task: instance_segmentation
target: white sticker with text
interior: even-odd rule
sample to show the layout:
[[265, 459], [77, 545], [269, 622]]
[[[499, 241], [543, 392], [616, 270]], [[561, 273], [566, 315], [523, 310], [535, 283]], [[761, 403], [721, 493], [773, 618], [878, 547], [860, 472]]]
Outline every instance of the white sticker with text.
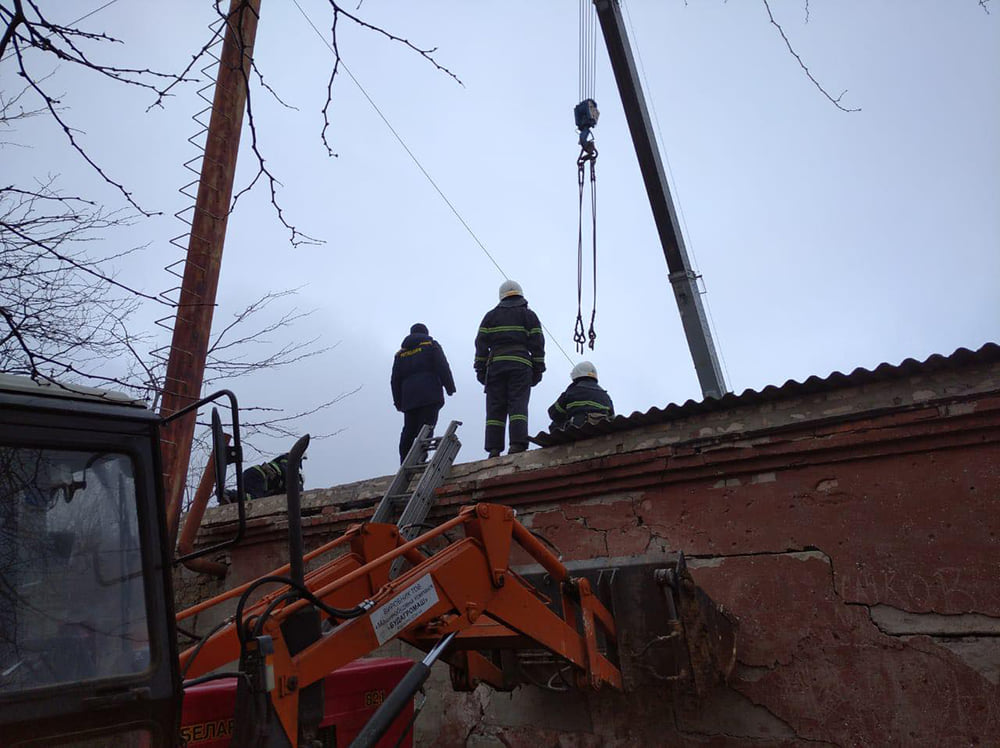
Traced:
[[403, 591], [399, 595], [371, 613], [370, 620], [379, 645], [383, 645], [438, 602], [438, 596], [431, 575], [425, 575], [415, 583]]

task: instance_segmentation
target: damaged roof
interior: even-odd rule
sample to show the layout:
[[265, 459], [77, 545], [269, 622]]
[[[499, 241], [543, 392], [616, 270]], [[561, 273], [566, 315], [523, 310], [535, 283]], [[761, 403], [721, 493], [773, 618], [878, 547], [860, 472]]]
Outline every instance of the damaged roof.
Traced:
[[682, 404], [671, 403], [662, 408], [654, 407], [643, 413], [637, 411], [628, 416], [619, 415], [612, 419], [540, 432], [529, 440], [543, 447], [557, 445], [606, 434], [629, 430], [639, 427], [661, 423], [696, 414], [779, 400], [794, 396], [824, 392], [881, 381], [897, 379], [914, 375], [1000, 361], [1000, 344], [987, 343], [975, 351], [961, 347], [950, 355], [933, 354], [924, 361], [907, 358], [897, 365], [882, 363], [871, 370], [860, 367], [847, 374], [836, 371], [824, 378], [812, 376], [802, 382], [789, 380], [780, 386], [769, 385], [760, 390], [747, 389], [742, 394], [727, 393], [721, 398], [707, 398], [701, 401], [689, 400]]

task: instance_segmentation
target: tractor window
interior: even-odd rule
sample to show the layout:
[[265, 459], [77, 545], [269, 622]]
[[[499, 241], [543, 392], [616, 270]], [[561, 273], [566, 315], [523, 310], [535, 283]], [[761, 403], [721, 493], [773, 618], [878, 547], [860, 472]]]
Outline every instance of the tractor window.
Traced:
[[0, 445], [0, 694], [65, 683], [135, 674], [148, 669], [150, 650], [138, 529], [136, 491], [131, 458], [119, 453], [10, 447]]

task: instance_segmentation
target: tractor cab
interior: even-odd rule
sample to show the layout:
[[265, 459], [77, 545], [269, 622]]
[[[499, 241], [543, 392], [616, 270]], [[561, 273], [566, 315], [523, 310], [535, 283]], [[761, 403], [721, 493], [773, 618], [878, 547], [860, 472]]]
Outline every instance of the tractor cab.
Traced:
[[178, 729], [181, 686], [175, 637], [170, 569], [172, 558], [167, 544], [159, 446], [161, 419], [140, 402], [120, 394], [80, 387], [38, 383], [26, 378], [0, 374], [0, 745], [5, 746], [171, 746]]

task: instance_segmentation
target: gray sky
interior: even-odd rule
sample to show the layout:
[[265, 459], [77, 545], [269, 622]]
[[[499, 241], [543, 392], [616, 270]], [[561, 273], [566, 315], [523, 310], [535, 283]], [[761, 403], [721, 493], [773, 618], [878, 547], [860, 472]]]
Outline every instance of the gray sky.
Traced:
[[[630, 0], [626, 5], [685, 224], [686, 238], [704, 278], [719, 345], [734, 392], [980, 345], [996, 338], [1000, 312], [1000, 21], [972, 0], [945, 2], [809, 2], [809, 23], [801, 0], [771, 0], [772, 9], [814, 75], [857, 114], [838, 111], [810, 84], [770, 23], [763, 3]], [[485, 399], [472, 371], [474, 332], [504, 279], [419, 171], [348, 76], [335, 82], [330, 139], [339, 157], [328, 158], [318, 136], [332, 55], [290, 1], [263, 0], [255, 57], [268, 82], [296, 111], [284, 109], [259, 88], [253, 94], [261, 148], [283, 186], [278, 197], [290, 221], [325, 244], [292, 249], [261, 188], [241, 200], [230, 220], [216, 315], [217, 324], [266, 291], [303, 286], [295, 304], [317, 312], [294, 329], [296, 337], [319, 335], [336, 349], [293, 369], [254, 377], [234, 385], [243, 404], [300, 409], [361, 386], [361, 391], [301, 425], [313, 434], [344, 430], [310, 447], [306, 487], [319, 487], [393, 472], [401, 417], [392, 407], [388, 383], [392, 356], [412, 322], [424, 321], [449, 356], [458, 388], [440, 418], [463, 420], [461, 461], [481, 458]], [[530, 433], [547, 427], [546, 409], [568, 383], [576, 293], [576, 138], [571, 109], [578, 101], [577, 2], [448, 3], [365, 0], [357, 14], [421, 46], [438, 47], [436, 58], [462, 78], [463, 87], [401, 46], [341, 21], [339, 43], [346, 64], [506, 273], [518, 282], [549, 331], [546, 378], [531, 394]], [[592, 359], [621, 414], [701, 397], [604, 47], [598, 44], [598, 341]], [[108, 248], [151, 242], [141, 260], [123, 267], [123, 276], [154, 293], [174, 285], [161, 268], [178, 257], [168, 240], [183, 228], [170, 215], [188, 204], [175, 190], [190, 180], [180, 164], [197, 153], [185, 140], [197, 129], [188, 117], [200, 108], [191, 87], [147, 115], [149, 97], [64, 68], [51, 79], [92, 154], [146, 206], [167, 214], [108, 238]], [[154, 68], [179, 70], [206, 37], [212, 4], [187, 0], [155, 12], [151, 3], [115, 3], [85, 22], [127, 41], [113, 53]], [[61, 174], [60, 185], [112, 200], [48, 124], [37, 120], [17, 136], [29, 148], [3, 151], [4, 170], [19, 175]], [[316, 25], [327, 30], [331, 15], [323, 0], [299, 0]], [[244, 148], [237, 182], [251, 178], [254, 164]], [[66, 21], [103, 3], [78, 1]], [[10, 61], [0, 66], [4, 86], [12, 86]]]

